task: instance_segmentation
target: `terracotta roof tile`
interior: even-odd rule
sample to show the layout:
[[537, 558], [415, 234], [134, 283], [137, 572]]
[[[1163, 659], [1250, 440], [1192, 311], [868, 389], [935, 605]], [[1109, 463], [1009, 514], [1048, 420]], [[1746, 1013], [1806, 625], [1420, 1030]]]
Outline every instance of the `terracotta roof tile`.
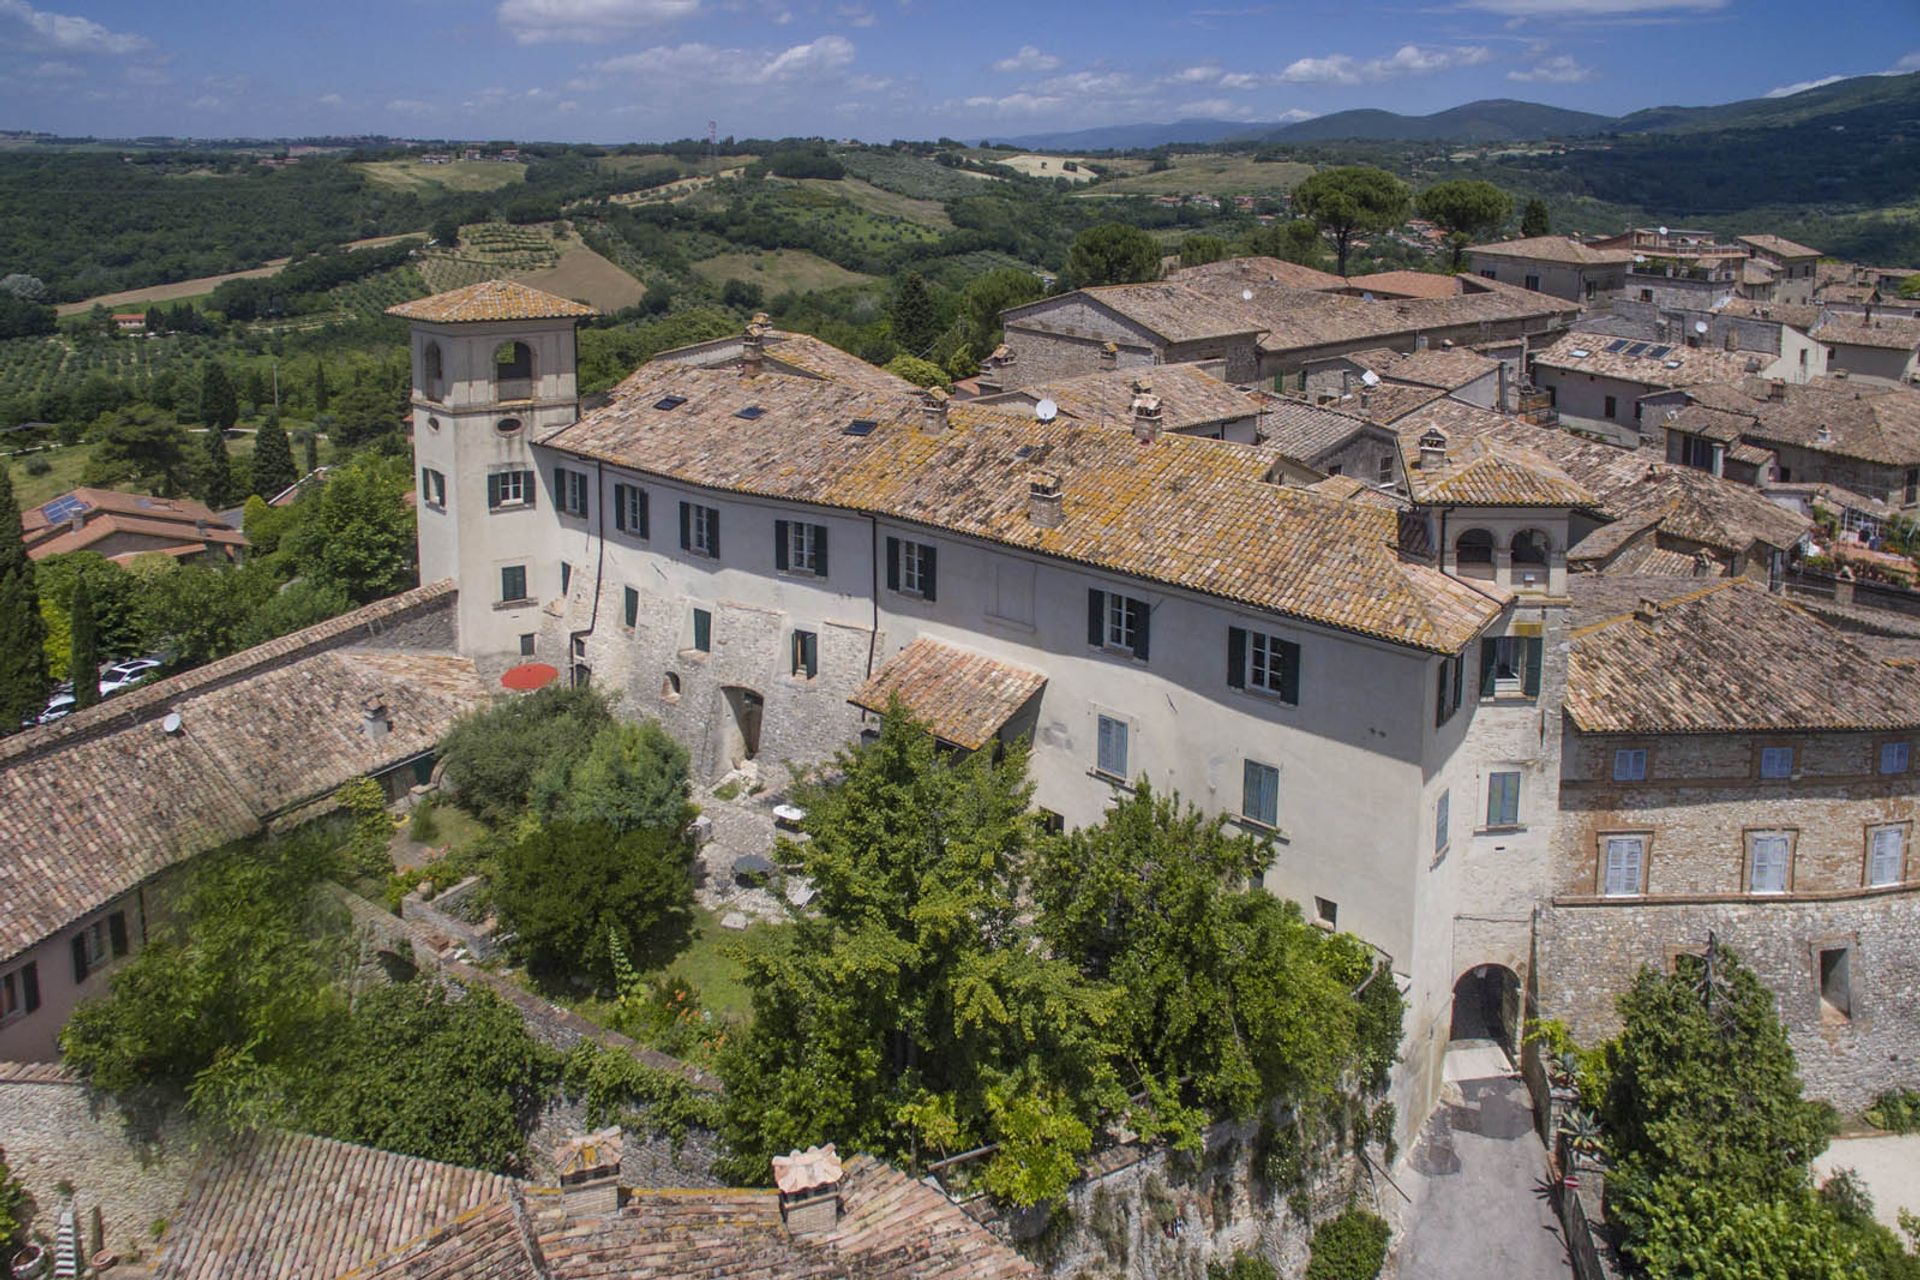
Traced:
[[1171, 271], [1167, 278], [1176, 282], [1193, 283], [1222, 280], [1251, 282], [1256, 280], [1310, 290], [1339, 289], [1348, 283], [1341, 276], [1267, 256], [1255, 256], [1230, 259]]
[[1459, 288], [1454, 277], [1450, 275], [1409, 270], [1391, 270], [1349, 277], [1343, 282], [1346, 288], [1415, 298], [1441, 298], [1458, 296]]
[[1742, 378], [1769, 362], [1752, 353], [1653, 342], [1648, 350], [1663, 346], [1668, 348], [1657, 357], [1644, 353], [1634, 356], [1606, 350], [1615, 341], [1589, 333], [1572, 333], [1534, 355], [1534, 364], [1544, 367], [1619, 379], [1657, 388], [1672, 388]]
[[1822, 251], [1770, 234], [1736, 235], [1735, 241], [1753, 249], [1780, 258], [1818, 258], [1822, 256]]
[[937, 738], [972, 751], [984, 747], [1047, 683], [1043, 673], [996, 660], [923, 636], [885, 662], [849, 700], [857, 707], [881, 713], [896, 694]]
[[1862, 346], [1881, 349], [1911, 352], [1920, 347], [1920, 320], [1876, 315], [1870, 319], [1863, 315], [1828, 311], [1812, 330], [1810, 336], [1828, 344]]
[[1196, 365], [1174, 364], [1102, 371], [982, 397], [976, 403], [981, 405], [1036, 404], [1042, 399], [1052, 399], [1062, 412], [1084, 422], [1105, 422], [1115, 426], [1128, 426], [1132, 420], [1136, 385], [1147, 385], [1161, 403], [1162, 427], [1167, 431], [1179, 431], [1258, 416], [1268, 398], [1239, 390]]
[[[1507, 420], [1500, 415], [1455, 400], [1436, 399], [1394, 421], [1405, 479], [1412, 499], [1422, 504], [1585, 509], [1598, 505], [1595, 496], [1544, 453], [1498, 438], [1492, 433]], [[1446, 437], [1445, 464], [1432, 469], [1422, 465], [1420, 439], [1436, 429]]]
[[460, 323], [561, 318], [585, 318], [598, 314], [593, 308], [512, 280], [491, 280], [388, 307], [386, 314], [410, 320], [434, 323]]
[[1387, 379], [1450, 391], [1455, 390], [1498, 372], [1501, 362], [1462, 348], [1432, 347], [1426, 350], [1403, 353], [1380, 349], [1354, 353], [1349, 359]]
[[1550, 235], [1471, 245], [1466, 252], [1486, 256], [1508, 257], [1572, 265], [1625, 265], [1633, 262], [1632, 250], [1621, 248], [1596, 248], [1565, 236]]
[[1689, 386], [1685, 392], [1691, 401], [1727, 412], [1750, 416], [1754, 421], [1742, 434], [1748, 441], [1765, 445], [1786, 445], [1893, 466], [1920, 465], [1920, 391], [1908, 388], [1850, 387], [1846, 383], [1784, 384], [1780, 399], [1770, 399], [1766, 383], [1756, 379]]

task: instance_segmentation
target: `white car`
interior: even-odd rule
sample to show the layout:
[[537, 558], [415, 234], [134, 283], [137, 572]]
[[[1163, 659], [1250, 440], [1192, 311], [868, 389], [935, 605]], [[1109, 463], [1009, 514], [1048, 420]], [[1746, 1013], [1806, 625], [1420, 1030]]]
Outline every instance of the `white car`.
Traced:
[[128, 659], [105, 668], [100, 674], [99, 693], [106, 696], [120, 691], [142, 682], [158, 671], [162, 664], [159, 660], [151, 658]]
[[56, 686], [41, 712], [29, 715], [22, 722], [22, 728], [50, 724], [63, 718], [76, 709], [76, 702], [70, 682], [63, 682]]

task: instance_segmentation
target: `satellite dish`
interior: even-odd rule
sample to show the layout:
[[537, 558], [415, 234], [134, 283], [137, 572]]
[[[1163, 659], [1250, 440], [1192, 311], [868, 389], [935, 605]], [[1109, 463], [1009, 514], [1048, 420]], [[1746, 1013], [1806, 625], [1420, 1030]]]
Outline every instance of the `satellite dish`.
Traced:
[[1697, 334], [1706, 335], [1709, 331], [1708, 322], [1701, 320], [1697, 320], [1694, 324], [1694, 328]]
[[1242, 300], [1246, 302], [1251, 302], [1254, 298], [1254, 292], [1250, 289], [1243, 289], [1241, 296]]
[[1657, 228], [1657, 232], [1660, 236], [1664, 237], [1669, 234], [1669, 230], [1667, 226], [1663, 225]]
[[1370, 387], [1378, 385], [1381, 380], [1377, 374], [1371, 370], [1364, 370], [1361, 375], [1361, 380], [1366, 386]]
[[1041, 422], [1052, 422], [1058, 415], [1058, 406], [1052, 399], [1041, 399], [1034, 408], [1034, 417]]
[[162, 721], [163, 731], [170, 735], [176, 735], [180, 733], [182, 728], [182, 719], [178, 712], [169, 712]]

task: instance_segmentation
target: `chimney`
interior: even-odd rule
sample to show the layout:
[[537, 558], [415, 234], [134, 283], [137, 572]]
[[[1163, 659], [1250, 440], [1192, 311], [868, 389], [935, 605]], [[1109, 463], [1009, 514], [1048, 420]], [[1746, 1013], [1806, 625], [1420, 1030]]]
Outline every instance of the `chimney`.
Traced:
[[816, 1234], [831, 1230], [838, 1224], [842, 1207], [840, 1192], [844, 1171], [833, 1143], [792, 1152], [772, 1160], [773, 1176], [778, 1190], [781, 1214], [789, 1234], [796, 1237]]
[[1725, 331], [1723, 341], [1724, 349], [1728, 351], [1732, 351], [1736, 349], [1736, 336], [1733, 327], [1729, 326]]
[[1713, 577], [1711, 558], [1704, 550], [1694, 553], [1692, 572], [1695, 578]]
[[1815, 439], [1817, 443], [1827, 444], [1832, 442], [1833, 436], [1829, 424], [1823, 421], [1816, 428]]
[[1662, 607], [1659, 601], [1650, 597], [1641, 597], [1634, 611], [1635, 619], [1659, 629], [1662, 618]]
[[1724, 442], [1712, 442], [1711, 447], [1711, 459], [1710, 470], [1711, 474], [1717, 477], [1724, 477], [1725, 446]]
[[1415, 336], [1415, 352], [1423, 352], [1429, 350], [1429, 340], [1426, 334], [1420, 334]]
[[1431, 428], [1422, 434], [1418, 439], [1419, 469], [1424, 472], [1441, 469], [1446, 465], [1447, 457], [1446, 452], [1448, 439], [1444, 432], [1436, 428]]
[[554, 1162], [558, 1175], [562, 1209], [567, 1221], [610, 1216], [619, 1209], [619, 1181], [624, 1143], [621, 1128], [614, 1126], [570, 1140], [557, 1149]]
[[1504, 414], [1513, 412], [1509, 394], [1509, 375], [1508, 366], [1505, 360], [1500, 360], [1497, 367], [1497, 396], [1496, 407], [1497, 411]]
[[382, 697], [376, 695], [363, 701], [363, 716], [361, 729], [367, 738], [377, 741], [385, 737], [392, 727], [386, 703]]
[[198, 518], [195, 523], [196, 531], [196, 536], [203, 539], [207, 537], [209, 533], [209, 521], [204, 518]]
[[84, 511], [76, 511], [68, 520], [70, 530], [74, 532], [83, 531], [86, 521]]
[[1870, 302], [1863, 305], [1863, 323], [1865, 327], [1872, 327], [1873, 323], [1873, 308]]
[[1143, 379], [1134, 383], [1135, 394], [1131, 405], [1133, 417], [1133, 431], [1136, 438], [1143, 443], [1155, 443], [1161, 432], [1161, 400], [1151, 392], [1151, 383]]
[[1855, 580], [1850, 566], [1842, 565], [1836, 575], [1834, 585], [1834, 603], [1843, 606], [1851, 606], [1854, 602]]
[[943, 388], [931, 387], [923, 392], [921, 398], [922, 428], [927, 434], [935, 436], [944, 435], [948, 426], [948, 403], [951, 397]]
[[1776, 402], [1785, 401], [1787, 383], [1782, 379], [1772, 379], [1768, 381], [1767, 394], [1767, 400]]
[[764, 313], [756, 313], [744, 330], [742, 342], [742, 372], [750, 375], [760, 373], [764, 367], [764, 339], [771, 327], [769, 317]]
[[1055, 473], [1035, 469], [1029, 476], [1029, 517], [1033, 523], [1044, 528], [1058, 528], [1063, 522], [1063, 501], [1059, 476]]
[[1117, 369], [1118, 348], [1116, 343], [1109, 341], [1102, 345], [1099, 357], [1099, 368], [1103, 371]]

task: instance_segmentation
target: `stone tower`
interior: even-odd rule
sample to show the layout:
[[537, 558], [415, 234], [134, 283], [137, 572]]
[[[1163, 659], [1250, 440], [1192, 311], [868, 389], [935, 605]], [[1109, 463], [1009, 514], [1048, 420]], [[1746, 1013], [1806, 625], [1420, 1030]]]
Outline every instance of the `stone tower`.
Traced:
[[[489, 281], [389, 308], [388, 313], [411, 321], [412, 413], [421, 582], [453, 578], [459, 583], [458, 625], [461, 652], [480, 659], [516, 659], [530, 650], [541, 600], [561, 595], [555, 559], [544, 547], [554, 523], [543, 508], [553, 498], [534, 456], [533, 440], [578, 418], [575, 324], [595, 312], [581, 304], [511, 281]], [[563, 666], [564, 654], [547, 658]]]

